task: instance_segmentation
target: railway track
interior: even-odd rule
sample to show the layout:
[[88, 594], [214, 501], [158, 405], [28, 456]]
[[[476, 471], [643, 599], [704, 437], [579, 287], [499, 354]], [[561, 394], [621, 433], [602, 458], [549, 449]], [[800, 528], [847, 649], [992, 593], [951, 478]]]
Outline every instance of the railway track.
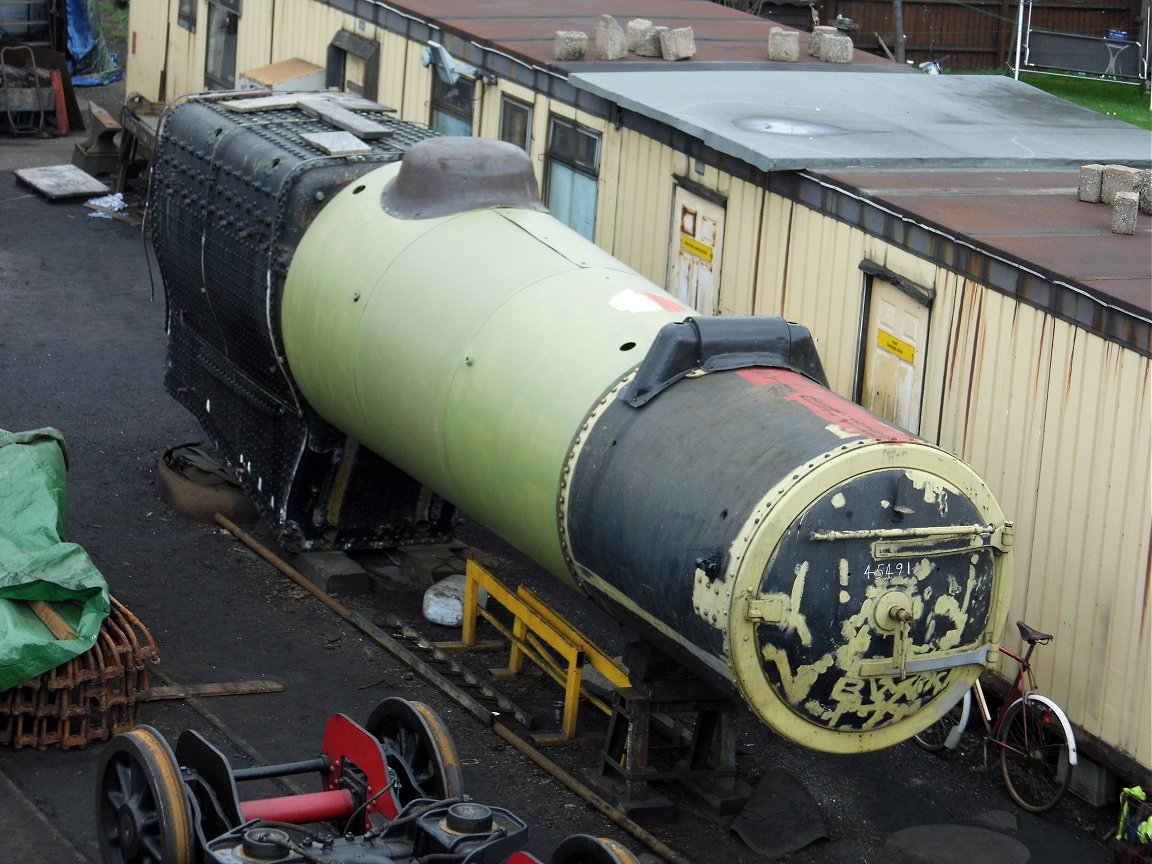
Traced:
[[380, 617], [389, 629], [383, 628], [363, 614], [340, 603], [230, 520], [218, 514], [214, 520], [222, 527], [299, 586], [313, 595], [336, 614], [353, 625], [491, 729], [494, 733], [655, 853], [668, 864], [692, 864], [691, 860], [670, 847], [611, 803], [597, 794], [535, 747], [527, 738], [500, 720], [500, 709], [513, 715], [522, 726], [532, 728], [531, 718], [520, 708], [392, 613], [383, 613]]

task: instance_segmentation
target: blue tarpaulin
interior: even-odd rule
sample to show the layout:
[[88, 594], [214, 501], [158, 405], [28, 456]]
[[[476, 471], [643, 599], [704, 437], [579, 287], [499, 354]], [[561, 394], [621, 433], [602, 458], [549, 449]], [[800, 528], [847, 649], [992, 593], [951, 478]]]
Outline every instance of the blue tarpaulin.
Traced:
[[69, 55], [72, 59], [71, 78], [73, 86], [100, 86], [119, 80], [123, 75], [123, 70], [117, 66], [116, 55], [109, 52], [100, 24], [98, 0], [66, 0], [68, 40], [67, 45]]

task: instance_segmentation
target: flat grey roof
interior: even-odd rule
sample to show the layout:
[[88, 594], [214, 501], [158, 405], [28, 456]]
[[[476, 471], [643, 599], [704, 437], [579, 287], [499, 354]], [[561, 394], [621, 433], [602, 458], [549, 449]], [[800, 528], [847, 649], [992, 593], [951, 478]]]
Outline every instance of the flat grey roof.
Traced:
[[670, 65], [657, 71], [573, 72], [568, 79], [573, 85], [703, 141], [709, 147], [764, 170], [834, 170], [912, 167], [955, 168], [1045, 168], [1077, 166], [1095, 162], [1143, 166], [1152, 162], [1152, 133], [1074, 105], [1009, 77], [992, 75], [889, 74], [861, 69], [698, 70]]

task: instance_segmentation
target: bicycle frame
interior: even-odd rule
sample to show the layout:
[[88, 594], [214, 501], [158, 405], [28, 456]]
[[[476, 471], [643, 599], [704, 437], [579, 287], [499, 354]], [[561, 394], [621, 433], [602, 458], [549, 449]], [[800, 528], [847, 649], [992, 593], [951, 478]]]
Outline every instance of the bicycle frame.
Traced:
[[1023, 656], [999, 645], [999, 652], [1016, 661], [1018, 668], [1004, 702], [993, 715], [980, 679], [975, 680], [960, 702], [915, 737], [916, 743], [931, 751], [956, 750], [968, 725], [973, 701], [977, 704], [984, 729], [983, 756], [987, 768], [989, 741], [998, 748], [1001, 773], [1010, 796], [1019, 806], [1033, 813], [1045, 812], [1057, 803], [1069, 787], [1072, 769], [1078, 760], [1075, 738], [1066, 715], [1052, 699], [1037, 692], [1035, 679], [1030, 660], [1037, 644], [1047, 644], [1053, 637], [1018, 621], [1017, 626], [1028, 647]]
[[[1036, 686], [1035, 677], [1030, 664], [1030, 659], [1037, 643], [1030, 643], [1023, 657], [1002, 646], [998, 646], [1000, 652], [1017, 662], [1018, 670], [1006, 697], [993, 719], [979, 678], [973, 682], [971, 690], [974, 694], [986, 735], [986, 739], [1000, 747], [1022, 755], [1028, 755], [1025, 751], [1002, 740], [1001, 727], [1009, 708], [1019, 702], [1024, 702], [1023, 710], [1027, 712], [1029, 700], [1041, 703], [1054, 714], [1064, 729], [1068, 743], [1068, 761], [1070, 766], [1076, 766], [1078, 759], [1076, 741], [1069, 721], [1061, 708], [1048, 697], [1033, 692]], [[962, 731], [968, 722], [967, 709], [956, 728]]]
[[[979, 679], [973, 682], [972, 688], [984, 727], [988, 737], [994, 740], [998, 739], [1000, 728], [1008, 706], [1025, 697], [1035, 688], [1035, 678], [1029, 661], [1036, 645], [1031, 643], [1023, 657], [1002, 646], [998, 646], [999, 651], [1017, 662], [1018, 669], [1007, 695], [994, 719]], [[1027, 687], [1023, 686], [1027, 679]]]

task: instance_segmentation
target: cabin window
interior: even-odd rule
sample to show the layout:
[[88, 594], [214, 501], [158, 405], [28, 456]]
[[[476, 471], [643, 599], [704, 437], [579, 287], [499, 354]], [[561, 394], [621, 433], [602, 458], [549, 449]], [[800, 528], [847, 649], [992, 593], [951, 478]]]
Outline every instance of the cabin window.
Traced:
[[197, 9], [199, 0], [179, 0], [178, 13], [178, 26], [179, 26], [195, 34], [196, 28]]
[[475, 91], [475, 80], [461, 75], [451, 84], [446, 83], [439, 74], [434, 74], [430, 125], [433, 130], [447, 136], [467, 136], [472, 134], [472, 108]]
[[594, 240], [598, 187], [598, 175], [600, 152], [600, 135], [568, 119], [554, 116], [549, 121], [549, 137], [547, 151], [546, 204], [553, 215], [589, 240]]
[[208, 0], [205, 80], [210, 89], [233, 89], [236, 85], [236, 61], [238, 24], [241, 11], [241, 0]]
[[502, 99], [501, 113], [500, 140], [511, 143], [530, 153], [531, 147], [532, 105], [506, 96]]

